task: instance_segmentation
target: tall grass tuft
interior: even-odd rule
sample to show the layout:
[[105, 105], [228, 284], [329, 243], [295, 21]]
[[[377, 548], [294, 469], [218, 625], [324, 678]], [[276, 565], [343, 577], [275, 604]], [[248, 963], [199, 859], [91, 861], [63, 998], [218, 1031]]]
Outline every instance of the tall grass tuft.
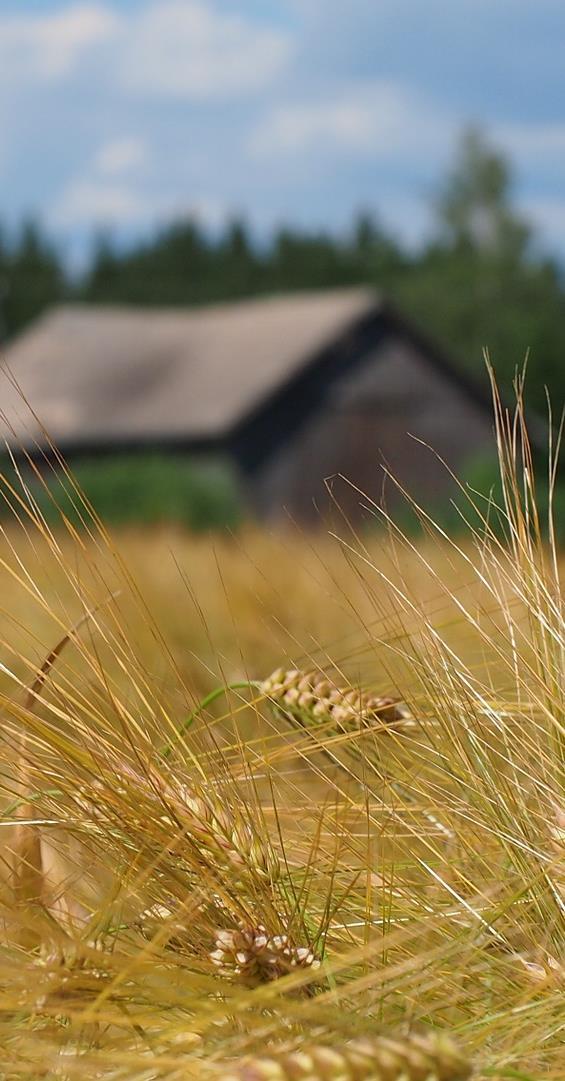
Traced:
[[[0, 1074], [6, 1081], [48, 1079], [279, 1081], [461, 1081], [469, 1076], [534, 1081], [563, 1078], [563, 993], [565, 985], [565, 629], [559, 555], [552, 519], [540, 520], [521, 380], [512, 414], [501, 405], [493, 380], [494, 417], [500, 461], [500, 499], [460, 487], [457, 507], [464, 533], [449, 535], [405, 492], [421, 527], [421, 537], [406, 536], [381, 506], [367, 502], [383, 529], [368, 537], [347, 528], [330, 538], [243, 536], [204, 542], [176, 534], [176, 555], [166, 561], [167, 538], [110, 535], [60, 460], [73, 512], [57, 515], [57, 489], [37, 466], [32, 487], [15, 462], [1, 478], [5, 509], [0, 547], [0, 701], [2, 712], [0, 915]], [[557, 474], [558, 443], [550, 447], [550, 491]]]

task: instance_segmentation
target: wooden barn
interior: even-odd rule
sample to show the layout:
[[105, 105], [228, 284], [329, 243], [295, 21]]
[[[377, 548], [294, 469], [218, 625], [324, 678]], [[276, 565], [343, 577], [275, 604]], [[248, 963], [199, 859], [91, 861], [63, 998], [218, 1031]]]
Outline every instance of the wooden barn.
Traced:
[[[489, 402], [440, 350], [374, 292], [363, 288], [258, 299], [188, 310], [158, 310], [70, 305], [52, 309], [6, 349], [3, 359], [39, 419], [31, 421], [6, 377], [0, 387], [0, 407], [13, 429], [10, 438], [37, 453], [47, 448], [46, 432], [67, 459], [126, 451], [151, 450], [227, 456], [235, 464], [251, 508], [262, 518], [286, 514], [305, 522], [327, 509], [330, 489], [349, 515], [363, 514], [359, 489], [378, 502], [383, 489], [383, 463], [422, 501], [446, 499], [451, 485], [447, 471], [419, 441], [429, 444], [456, 472], [493, 442]], [[394, 489], [387, 484], [387, 502], [394, 503]]]

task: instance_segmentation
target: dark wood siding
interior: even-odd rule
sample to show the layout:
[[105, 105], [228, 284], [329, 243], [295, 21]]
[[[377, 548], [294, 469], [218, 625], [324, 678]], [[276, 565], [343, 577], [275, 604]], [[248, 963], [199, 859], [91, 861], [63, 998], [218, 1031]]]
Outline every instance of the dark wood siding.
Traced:
[[[371, 499], [380, 502], [384, 477], [382, 462], [386, 462], [394, 476], [421, 500], [436, 502], [448, 496], [451, 484], [447, 473], [432, 453], [410, 438], [410, 434], [426, 442], [458, 472], [466, 460], [487, 447], [493, 438], [488, 413], [454, 380], [447, 378], [416, 346], [400, 337], [388, 337], [371, 351], [362, 363], [343, 370], [321, 396], [321, 406], [249, 480], [251, 499], [260, 515], [275, 516], [287, 513], [301, 520], [311, 520], [328, 509], [327, 480], [344, 511], [354, 518], [364, 515], [360, 505], [368, 502], [342, 480], [330, 479], [342, 474]], [[394, 505], [398, 498], [389, 481], [386, 486], [387, 505]]]

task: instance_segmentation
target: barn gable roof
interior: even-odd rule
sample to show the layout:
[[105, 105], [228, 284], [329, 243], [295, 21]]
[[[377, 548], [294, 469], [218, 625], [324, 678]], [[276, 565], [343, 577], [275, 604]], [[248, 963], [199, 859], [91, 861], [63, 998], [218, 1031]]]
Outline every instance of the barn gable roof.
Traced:
[[[198, 441], [221, 438], [301, 369], [316, 354], [379, 306], [379, 299], [368, 288], [258, 299], [186, 310], [70, 305], [52, 309], [6, 349], [3, 359], [57, 445], [137, 440], [164, 437]], [[2, 387], [2, 411], [6, 413], [11, 392]]]
[[485, 405], [475, 386], [461, 377], [448, 359], [368, 288], [354, 288], [247, 300], [195, 309], [141, 309], [111, 306], [67, 305], [52, 309], [5, 349], [3, 360], [40, 420], [17, 421], [25, 411], [15, 389], [4, 379], [0, 394], [0, 408], [14, 428], [18, 443], [45, 443], [39, 421], [62, 451], [125, 446], [158, 445], [215, 446], [247, 429], [252, 438], [268, 439], [272, 404], [290, 399], [307, 408], [308, 382], [323, 370], [330, 379], [340, 364], [351, 363], [382, 332], [402, 334], [479, 404]]

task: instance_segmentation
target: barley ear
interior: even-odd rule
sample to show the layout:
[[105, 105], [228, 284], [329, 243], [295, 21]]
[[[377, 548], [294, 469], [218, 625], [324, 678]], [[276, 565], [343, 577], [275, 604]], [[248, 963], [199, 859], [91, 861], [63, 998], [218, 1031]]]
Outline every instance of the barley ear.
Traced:
[[335, 1046], [316, 1044], [299, 1051], [246, 1059], [221, 1073], [216, 1081], [466, 1081], [471, 1075], [471, 1066], [448, 1034], [431, 1032], [422, 1034], [409, 1034], [392, 1037], [380, 1036], [358, 1040]]

